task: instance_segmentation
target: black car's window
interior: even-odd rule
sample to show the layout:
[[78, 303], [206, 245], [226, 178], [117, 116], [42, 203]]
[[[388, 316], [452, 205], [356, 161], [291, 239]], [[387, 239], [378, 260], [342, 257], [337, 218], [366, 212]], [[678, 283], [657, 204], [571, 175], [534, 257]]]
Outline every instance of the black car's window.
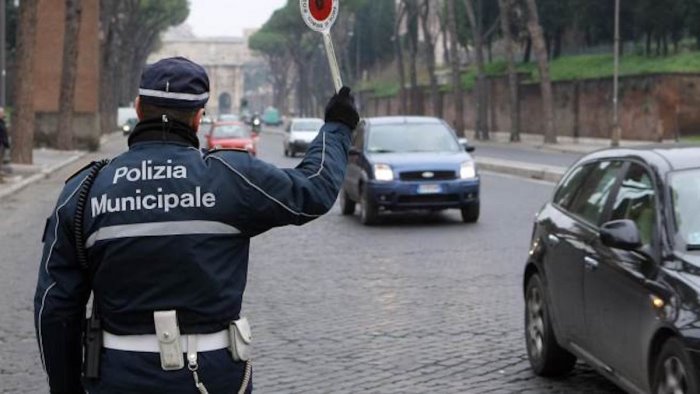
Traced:
[[616, 161], [605, 161], [596, 164], [591, 170], [570, 206], [569, 211], [590, 224], [599, 225], [605, 208], [606, 203], [616, 181], [620, 170], [622, 166], [622, 162]]
[[596, 165], [597, 164], [590, 164], [586, 165], [580, 166], [573, 170], [555, 193], [553, 203], [564, 209], [568, 209], [570, 205], [587, 176]]
[[670, 183], [674, 216], [677, 234], [677, 239], [686, 250], [691, 250], [696, 251], [700, 250], [700, 204], [697, 203], [700, 201], [700, 169], [694, 169], [690, 170], [685, 170], [672, 173], [669, 179]]
[[613, 206], [611, 220], [629, 219], [635, 222], [640, 232], [642, 243], [646, 245], [650, 244], [654, 233], [656, 221], [656, 205], [655, 190], [653, 186], [652, 179], [646, 169], [641, 165], [636, 163], [632, 163], [623, 180]]

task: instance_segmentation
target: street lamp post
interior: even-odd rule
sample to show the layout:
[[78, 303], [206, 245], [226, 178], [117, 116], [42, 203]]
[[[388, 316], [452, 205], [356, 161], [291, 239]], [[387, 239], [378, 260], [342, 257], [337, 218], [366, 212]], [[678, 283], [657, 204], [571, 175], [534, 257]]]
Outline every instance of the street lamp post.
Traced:
[[614, 59], [614, 64], [613, 109], [613, 124], [611, 145], [615, 147], [619, 146], [621, 137], [621, 130], [619, 122], [619, 75], [620, 41], [620, 0], [615, 0], [615, 18]]

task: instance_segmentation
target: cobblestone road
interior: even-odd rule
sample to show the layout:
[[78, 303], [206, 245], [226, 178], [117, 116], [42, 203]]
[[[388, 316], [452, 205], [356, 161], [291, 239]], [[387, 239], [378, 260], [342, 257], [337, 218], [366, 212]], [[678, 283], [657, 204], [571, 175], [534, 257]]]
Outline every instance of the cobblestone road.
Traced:
[[[399, 215], [388, 218], [382, 226], [368, 228], [361, 226], [357, 217], [342, 217], [337, 207], [327, 216], [304, 227], [273, 230], [253, 240], [248, 291], [243, 310], [251, 320], [254, 332], [256, 393], [618, 393], [614, 386], [582, 364], [566, 380], [550, 381], [534, 377], [529, 370], [524, 349], [522, 321], [521, 273], [534, 213], [551, 192], [551, 185], [493, 175], [484, 175], [482, 219], [475, 225], [462, 224], [457, 211], [428, 216]], [[2, 260], [0, 319], [0, 393], [47, 393], [32, 324], [32, 302], [40, 251], [39, 241], [45, 218], [50, 212], [68, 169], [2, 202], [0, 253]], [[261, 156], [282, 165], [293, 165], [294, 161], [283, 158], [279, 135], [264, 136]], [[106, 146], [106, 156], [123, 148], [123, 140]]]

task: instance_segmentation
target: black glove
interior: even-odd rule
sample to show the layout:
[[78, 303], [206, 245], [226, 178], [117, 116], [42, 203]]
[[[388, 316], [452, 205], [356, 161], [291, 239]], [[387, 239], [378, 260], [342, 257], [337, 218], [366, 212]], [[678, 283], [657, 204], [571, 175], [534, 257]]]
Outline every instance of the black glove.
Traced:
[[350, 93], [351, 89], [348, 87], [343, 87], [338, 93], [331, 98], [326, 107], [325, 112], [325, 122], [337, 122], [345, 124], [352, 130], [356, 128], [359, 122], [359, 115], [356, 108], [354, 98]]

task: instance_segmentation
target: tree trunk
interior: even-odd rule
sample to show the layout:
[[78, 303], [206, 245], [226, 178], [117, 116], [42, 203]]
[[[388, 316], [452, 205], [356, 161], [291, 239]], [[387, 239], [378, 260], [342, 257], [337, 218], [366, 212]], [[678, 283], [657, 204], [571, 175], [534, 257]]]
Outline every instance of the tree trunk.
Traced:
[[419, 40], [418, 34], [419, 16], [419, 5], [417, 0], [405, 0], [407, 12], [407, 17], [409, 52], [409, 72], [410, 94], [410, 115], [420, 115], [422, 112], [419, 107], [418, 96], [418, 76], [417, 67]]
[[460, 67], [460, 60], [458, 48], [458, 34], [456, 12], [457, 7], [455, 3], [459, 0], [448, 0], [448, 21], [450, 36], [450, 43], [453, 97], [455, 104], [455, 114], [456, 118], [453, 124], [459, 137], [465, 137], [464, 110], [464, 101], [461, 78]]
[[117, 108], [114, 98], [113, 89], [113, 85], [115, 76], [114, 67], [114, 63], [118, 47], [118, 39], [116, 18], [113, 16], [117, 14], [116, 8], [118, 3], [116, 0], [101, 0], [100, 7], [100, 21], [102, 41], [100, 47], [100, 96], [99, 105], [101, 134], [107, 134], [114, 130], [117, 120], [116, 116]]
[[539, 17], [535, 0], [526, 0], [528, 11], [528, 19], [527, 26], [532, 40], [534, 52], [537, 59], [540, 78], [542, 97], [543, 111], [544, 137], [545, 143], [553, 144], [557, 142], [557, 137], [554, 125], [554, 121], [553, 98], [546, 47], [541, 26], [539, 22]]
[[498, 0], [501, 13], [501, 27], [503, 35], [506, 55], [508, 77], [510, 92], [510, 113], [511, 121], [510, 142], [520, 142], [520, 122], [519, 87], [519, 83], [517, 73], [513, 44], [512, 33], [510, 27], [512, 5], [511, 0]]
[[564, 33], [562, 29], [559, 29], [555, 34], [554, 40], [553, 51], [553, 59], [556, 59], [560, 57], [562, 53], [563, 39], [563, 35]]
[[401, 107], [400, 108], [401, 114], [406, 114], [408, 110], [407, 105], [407, 96], [405, 87], [406, 83], [405, 79], [405, 67], [403, 55], [403, 48], [400, 33], [400, 27], [405, 15], [405, 8], [402, 1], [398, 5], [397, 16], [394, 27], [394, 42], [396, 53], [397, 66], [399, 75], [399, 80], [400, 88], [399, 86], [400, 103]]
[[12, 161], [21, 164], [33, 164], [33, 152], [35, 121], [34, 98], [34, 53], [36, 38], [38, 0], [22, 0], [20, 4], [17, 37], [18, 41], [17, 54], [17, 63], [16, 68], [17, 72], [14, 90], [15, 94], [14, 104], [15, 110], [13, 124], [11, 130], [13, 148], [12, 149]]
[[467, 15], [470, 23], [475, 46], [475, 55], [477, 67], [476, 102], [477, 107], [476, 130], [476, 139], [489, 140], [488, 119], [488, 106], [487, 85], [484, 60], [484, 56], [483, 33], [481, 23], [477, 20], [473, 5], [471, 0], [465, 0]]
[[65, 26], [63, 56], [61, 80], [59, 106], [59, 113], [56, 148], [60, 150], [70, 150], [74, 149], [74, 138], [73, 121], [75, 88], [77, 72], [78, 48], [79, 32], [81, 21], [81, 13], [82, 9], [81, 0], [65, 0]]
[[442, 117], [441, 116], [438, 83], [436, 73], [435, 50], [435, 38], [430, 29], [430, 4], [429, 0], [423, 0], [421, 16], [421, 24], [424, 35], [426, 60], [429, 77], [432, 108], [434, 116]]
[[523, 58], [522, 62], [525, 63], [529, 63], [531, 59], [532, 45], [532, 38], [527, 38], [525, 46], [526, 44], [525, 49], [523, 53]]

